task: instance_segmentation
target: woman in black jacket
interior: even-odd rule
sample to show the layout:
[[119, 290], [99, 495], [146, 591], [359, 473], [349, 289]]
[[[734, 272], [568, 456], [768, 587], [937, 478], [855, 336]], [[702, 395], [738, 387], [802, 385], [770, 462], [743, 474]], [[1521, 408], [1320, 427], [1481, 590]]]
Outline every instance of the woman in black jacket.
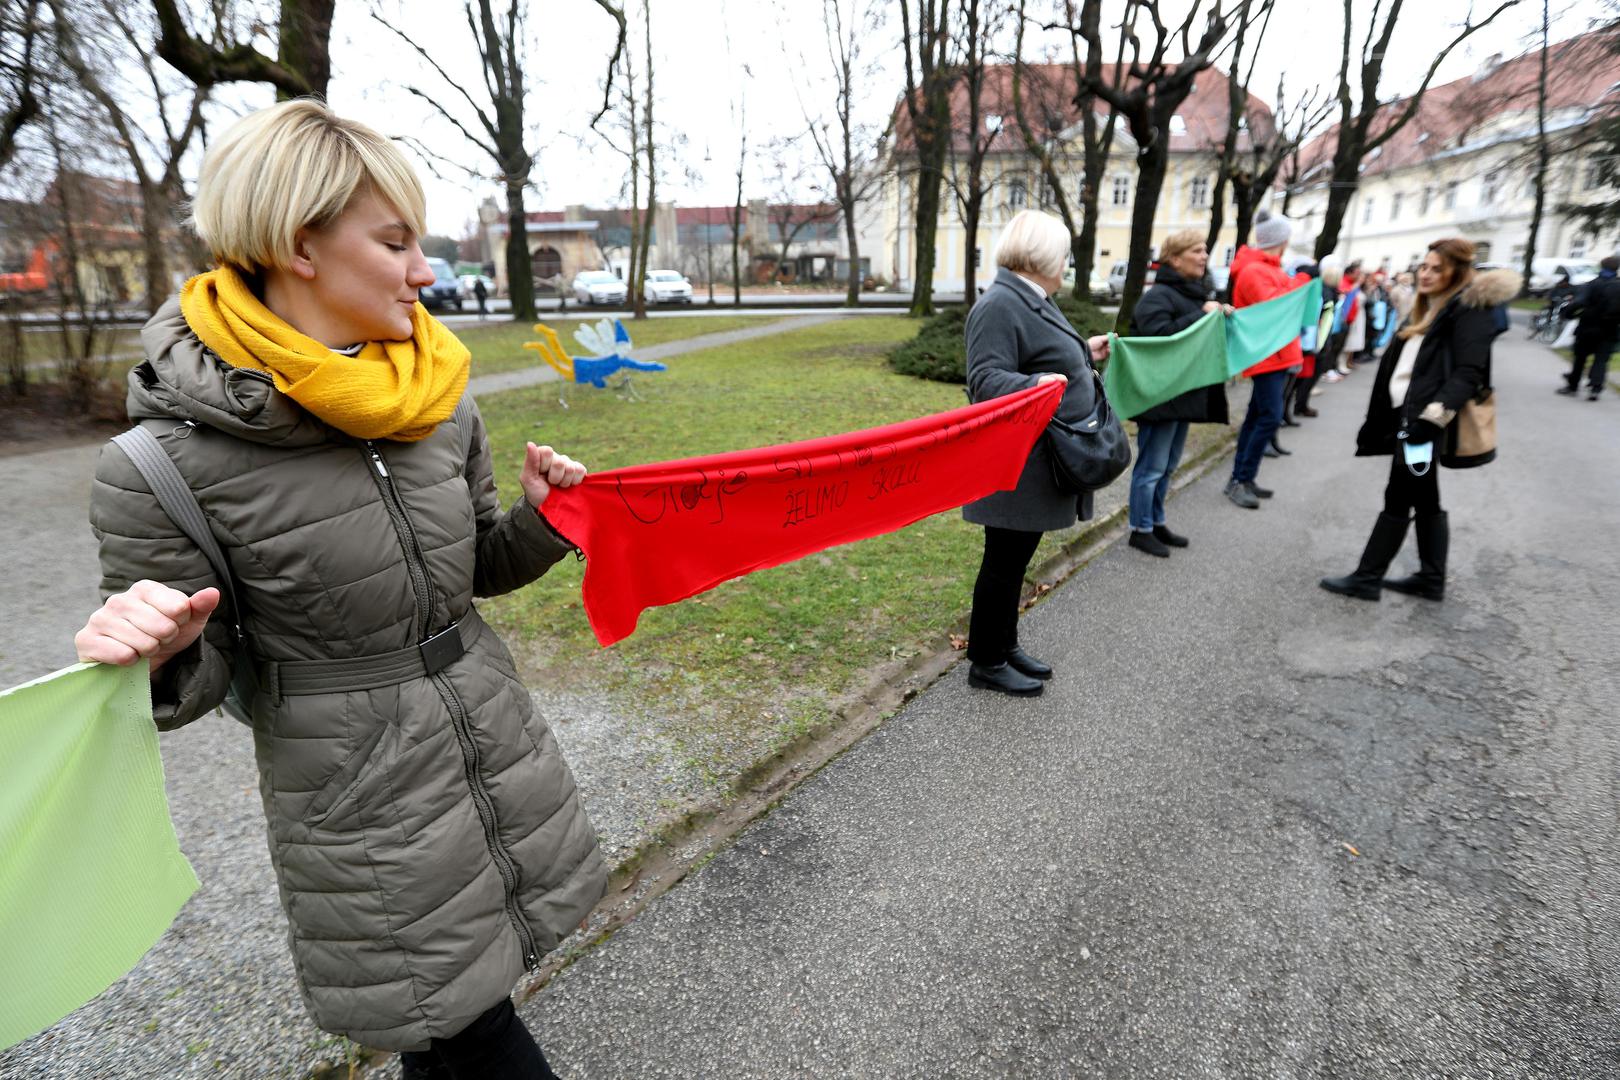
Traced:
[[[1188, 540], [1170, 530], [1166, 523], [1165, 499], [1183, 451], [1190, 422], [1227, 424], [1228, 410], [1224, 384], [1192, 389], [1133, 418], [1137, 425], [1138, 451], [1132, 471], [1129, 495], [1130, 546], [1155, 556], [1168, 557], [1171, 547], [1187, 547]], [[1209, 257], [1202, 234], [1188, 229], [1165, 238], [1155, 284], [1143, 295], [1134, 312], [1134, 334], [1142, 336], [1171, 336], [1193, 325], [1208, 313], [1223, 311], [1204, 278]]]
[[[1520, 275], [1503, 269], [1474, 273], [1475, 246], [1463, 238], [1447, 238], [1432, 243], [1418, 273], [1418, 297], [1409, 319], [1382, 358], [1365, 420], [1357, 438], [1357, 456], [1394, 455], [1384, 505], [1356, 570], [1349, 576], [1323, 579], [1319, 584], [1331, 592], [1366, 600], [1378, 601], [1382, 587], [1432, 600], [1443, 599], [1449, 536], [1448, 516], [1441, 508], [1437, 464], [1452, 468], [1478, 467], [1494, 459], [1495, 449], [1468, 458], [1459, 454], [1454, 419], [1460, 409], [1490, 385], [1491, 344], [1505, 324], [1496, 309], [1519, 293]], [[1414, 513], [1420, 562], [1418, 574], [1388, 581], [1382, 577], [1401, 546]]]

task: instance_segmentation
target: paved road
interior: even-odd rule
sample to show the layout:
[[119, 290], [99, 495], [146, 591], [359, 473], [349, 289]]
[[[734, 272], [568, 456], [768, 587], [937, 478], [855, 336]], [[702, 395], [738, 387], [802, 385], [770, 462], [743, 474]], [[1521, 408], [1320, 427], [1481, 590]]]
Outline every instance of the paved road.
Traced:
[[1618, 732], [1620, 418], [1615, 405], [1555, 397], [1556, 364], [1515, 335], [1500, 346], [1502, 460], [1486, 469], [1442, 477], [1455, 543], [1451, 592], [1442, 606], [1392, 595], [1377, 606], [1322, 594], [1315, 578], [1350, 569], [1378, 509], [1387, 465], [1347, 454], [1371, 376], [1362, 372], [1320, 397], [1322, 417], [1288, 439], [1296, 455], [1264, 466], [1279, 495], [1258, 512], [1230, 506], [1212, 475], [1174, 499], [1171, 516], [1194, 544], [1164, 563], [1116, 545], [1026, 618], [1023, 642], [1062, 670], [1045, 698], [1024, 703], [969, 690], [959, 668], [744, 833], [735, 845], [562, 975], [524, 1008], [564, 1076], [641, 1077], [1598, 1078], [1620, 1076]]

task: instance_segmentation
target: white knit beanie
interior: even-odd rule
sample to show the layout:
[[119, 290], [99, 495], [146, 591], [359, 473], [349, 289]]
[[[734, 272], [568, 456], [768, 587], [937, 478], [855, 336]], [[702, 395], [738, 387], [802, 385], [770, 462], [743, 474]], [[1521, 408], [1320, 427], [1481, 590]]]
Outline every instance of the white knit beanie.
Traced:
[[1287, 244], [1292, 237], [1293, 223], [1289, 218], [1280, 214], [1273, 214], [1268, 210], [1262, 209], [1256, 214], [1254, 232], [1256, 247], [1263, 250]]

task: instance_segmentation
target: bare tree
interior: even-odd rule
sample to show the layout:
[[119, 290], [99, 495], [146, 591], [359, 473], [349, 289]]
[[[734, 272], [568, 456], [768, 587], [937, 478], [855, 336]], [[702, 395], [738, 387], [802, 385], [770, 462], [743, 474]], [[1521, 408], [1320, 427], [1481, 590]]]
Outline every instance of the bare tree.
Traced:
[[744, 181], [747, 152], [746, 100], [738, 105], [739, 152], [737, 161], [735, 198], [730, 217], [731, 237], [731, 265], [734, 307], [740, 306], [741, 273], [740, 268], [740, 249], [743, 230], [744, 200]]
[[879, 132], [854, 120], [855, 106], [862, 89], [875, 73], [876, 66], [861, 50], [862, 32], [873, 24], [875, 12], [868, 0], [853, 0], [847, 17], [844, 11], [844, 0], [823, 0], [823, 25], [825, 44], [834, 82], [836, 131], [826, 120], [813, 117], [800, 99], [800, 106], [820, 164], [827, 175], [833, 200], [839, 206], [843, 220], [849, 263], [845, 302], [848, 307], [858, 305], [862, 282], [858, 233], [858, 210], [880, 187], [885, 177], [880, 169], [865, 159], [865, 148], [887, 139], [893, 123]]
[[1333, 106], [1333, 100], [1315, 88], [1305, 93], [1299, 101], [1290, 103], [1287, 97], [1284, 78], [1280, 77], [1276, 94], [1277, 107], [1269, 118], [1258, 117], [1248, 125], [1249, 147], [1234, 157], [1227, 174], [1232, 187], [1236, 227], [1235, 246], [1247, 243], [1259, 201], [1276, 186], [1279, 176], [1290, 161], [1297, 162], [1299, 149], [1310, 135], [1325, 121]]
[[[1238, 171], [1240, 134], [1251, 126], [1248, 122], [1249, 87], [1275, 0], [1258, 0], [1259, 8], [1254, 7], [1256, 0], [1241, 0], [1235, 16], [1235, 30], [1227, 80], [1229, 107], [1228, 123], [1218, 155], [1215, 182], [1211, 198], [1211, 218], [1206, 240], [1207, 251], [1215, 252], [1224, 220], [1227, 186]], [[1243, 68], [1245, 45], [1252, 45], [1247, 72]], [[1258, 29], [1251, 43], [1249, 37], [1250, 29], [1258, 21]]]
[[[1061, 75], [1054, 76], [1051, 65], [1032, 65], [1025, 60], [1024, 40], [1029, 21], [1026, 0], [1019, 0], [1011, 78], [1011, 96], [1014, 118], [1027, 153], [1036, 163], [1043, 180], [1044, 201], [1054, 208], [1071, 234], [1071, 256], [1076, 268], [1073, 296], [1089, 300], [1089, 282], [1094, 263], [1098, 195], [1112, 145], [1117, 115], [1110, 109], [1107, 119], [1099, 123], [1093, 107], [1094, 97], [1084, 86], [1088, 66], [1097, 78], [1102, 78], [1102, 56], [1082, 58], [1078, 43], [1085, 35], [1071, 37], [1071, 89], [1064, 89]], [[1071, 202], [1067, 180], [1072, 168], [1071, 116], [1076, 106], [1081, 114], [1082, 181], [1077, 201]], [[1076, 24], [1077, 14], [1072, 0], [1065, 0], [1064, 10], [1070, 27]], [[1122, 65], [1116, 60], [1112, 75], [1116, 87], [1122, 77]]]
[[776, 249], [776, 273], [780, 278], [788, 266], [790, 249], [807, 230], [838, 220], [841, 210], [837, 203], [824, 201], [804, 202], [805, 192], [812, 188], [809, 175], [816, 167], [805, 162], [798, 153], [798, 137], [772, 139], [767, 148], [772, 180], [764, 214]]
[[[476, 123], [467, 123], [441, 103], [437, 96], [413, 84], [405, 87], [490, 158], [507, 194], [506, 264], [512, 319], [518, 322], [533, 322], [536, 318], [533, 274], [528, 247], [525, 194], [536, 162], [526, 147], [524, 55], [525, 0], [506, 0], [504, 10], [498, 13], [492, 0], [465, 0], [465, 17], [479, 56], [487, 105], [482, 104], [445, 70], [424, 47], [374, 10], [373, 17], [425, 61], [444, 83], [454, 89], [471, 111]], [[619, 25], [614, 63], [624, 48], [625, 24], [622, 10], [602, 0], [595, 0]], [[415, 145], [429, 156], [443, 158], [416, 140]], [[609, 89], [613, 85], [610, 62]]]
[[326, 96], [330, 75], [330, 34], [335, 0], [280, 0], [276, 31], [278, 54], [273, 58], [258, 51], [251, 42], [264, 31], [257, 21], [250, 25], [246, 39], [238, 40], [232, 34], [229, 5], [222, 3], [209, 4], [214, 21], [212, 34], [199, 38], [188, 27], [178, 0], [151, 0], [160, 27], [156, 54], [201, 89], [232, 82], [264, 82], [276, 87], [278, 101], [304, 95]]
[[1551, 156], [1546, 126], [1550, 21], [1550, 0], [1542, 0], [1542, 16], [1540, 28], [1541, 48], [1536, 86], [1537, 133], [1534, 147], [1535, 159], [1533, 176], [1534, 192], [1534, 204], [1522, 264], [1522, 289], [1527, 291], [1530, 285], [1546, 198], [1546, 180]]
[[900, 0], [903, 48], [905, 56], [905, 88], [904, 105], [909, 123], [908, 134], [916, 151], [914, 219], [914, 281], [910, 315], [925, 316], [933, 314], [933, 282], [936, 240], [945, 160], [952, 134], [950, 96], [954, 73], [951, 65], [949, 0]]
[[39, 0], [25, 0], [21, 4], [0, 6], [0, 170], [4, 169], [15, 156], [18, 138], [23, 129], [39, 117], [41, 106], [36, 87], [40, 76], [39, 58], [44, 49], [40, 42], [42, 32], [38, 18]]
[[[211, 88], [192, 84], [189, 94], [179, 94], [153, 63], [152, 43], [143, 37], [137, 20], [127, 20], [106, 0], [94, 0], [70, 14], [63, 0], [49, 0], [55, 23], [57, 53], [88, 96], [99, 106], [139, 186], [142, 202], [141, 225], [146, 283], [145, 297], [148, 313], [155, 313], [171, 293], [169, 244], [180, 232], [175, 210], [185, 201], [180, 162], [203, 125], [203, 109]], [[161, 140], [151, 140], [129, 114], [125, 88], [109, 82], [108, 75], [137, 64], [147, 78], [153, 97], [141, 107], [154, 111], [162, 131]], [[115, 30], [129, 54], [82, 34], [80, 27], [104, 37]], [[170, 110], [177, 93], [181, 98], [179, 110]]]
[[645, 209], [641, 222], [639, 257], [635, 260], [630, 283], [633, 318], [646, 319], [645, 288], [650, 239], [656, 226], [656, 199], [657, 177], [656, 144], [654, 121], [654, 73], [652, 43], [651, 0], [642, 0], [645, 41], [645, 102], [643, 112], [644, 134], [642, 139], [647, 181], [647, 193]]
[[995, 185], [984, 176], [985, 160], [1004, 128], [1000, 115], [987, 116], [984, 111], [984, 85], [989, 64], [987, 58], [990, 40], [998, 29], [1006, 13], [1004, 5], [995, 0], [959, 0], [958, 22], [962, 30], [956, 74], [964, 94], [967, 113], [964, 135], [965, 160], [958, 159], [956, 138], [948, 140], [951, 169], [946, 173], [964, 229], [964, 302], [971, 307], [976, 297], [976, 283], [979, 254], [978, 233], [985, 198]]
[[[1229, 28], [1220, 0], [1215, 0], [1205, 18], [1205, 28], [1196, 42], [1191, 33], [1203, 0], [1194, 0], [1180, 26], [1173, 29], [1162, 22], [1156, 5], [1142, 0], [1129, 0], [1123, 26], [1131, 44], [1132, 56], [1127, 84], [1119, 87], [1093, 74], [1089, 64], [1083, 87], [1106, 102], [1124, 119], [1137, 146], [1136, 159], [1138, 173], [1125, 285], [1116, 324], [1120, 332], [1126, 332], [1142, 288], [1152, 242], [1153, 219], [1167, 170], [1171, 118], [1191, 92], [1196, 75], [1212, 65], [1214, 52]], [[1081, 27], [1074, 32], [1084, 36], [1089, 53], [1101, 56], [1102, 44], [1099, 29], [1101, 0], [1084, 0]], [[1151, 53], [1145, 59], [1134, 21], [1143, 12], [1150, 18], [1155, 35]], [[1178, 40], [1183, 59], [1175, 64], [1166, 59], [1170, 45]]]
[[1398, 23], [1404, 0], [1390, 0], [1387, 10], [1376, 2], [1359, 53], [1359, 100], [1354, 98], [1351, 82], [1351, 46], [1354, 15], [1360, 6], [1353, 0], [1344, 0], [1341, 63], [1337, 86], [1339, 112], [1324, 222], [1316, 242], [1315, 257], [1319, 259], [1334, 251], [1352, 197], [1359, 186], [1361, 163], [1367, 155], [1389, 141], [1417, 112], [1437, 68], [1457, 46], [1522, 0], [1502, 0], [1484, 19], [1474, 22], [1472, 2], [1460, 29], [1436, 54], [1415, 92], [1407, 100], [1381, 105], [1378, 91], [1388, 47]]

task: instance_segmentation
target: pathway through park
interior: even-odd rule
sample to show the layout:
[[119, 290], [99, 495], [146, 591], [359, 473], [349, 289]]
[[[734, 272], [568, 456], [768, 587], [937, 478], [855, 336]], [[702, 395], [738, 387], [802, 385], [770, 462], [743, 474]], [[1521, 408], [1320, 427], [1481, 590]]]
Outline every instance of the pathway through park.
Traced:
[[1515, 331], [1498, 345], [1502, 459], [1484, 470], [1442, 475], [1455, 546], [1449, 595], [1442, 605], [1391, 594], [1375, 605], [1319, 591], [1318, 576], [1350, 571], [1379, 507], [1388, 462], [1349, 456], [1373, 373], [1364, 370], [1320, 397], [1321, 418], [1283, 436], [1295, 456], [1266, 462], [1259, 479], [1278, 494], [1257, 512], [1224, 500], [1218, 471], [1172, 501], [1171, 521], [1193, 544], [1164, 562], [1116, 544], [1025, 618], [1021, 643], [1060, 670], [1044, 697], [1018, 701], [969, 689], [961, 666], [741, 835], [734, 845], [557, 978], [523, 1010], [563, 1077], [1174, 1078], [1602, 1078], [1620, 1075], [1620, 830], [1619, 638], [1620, 403], [1556, 397], [1557, 364]]

